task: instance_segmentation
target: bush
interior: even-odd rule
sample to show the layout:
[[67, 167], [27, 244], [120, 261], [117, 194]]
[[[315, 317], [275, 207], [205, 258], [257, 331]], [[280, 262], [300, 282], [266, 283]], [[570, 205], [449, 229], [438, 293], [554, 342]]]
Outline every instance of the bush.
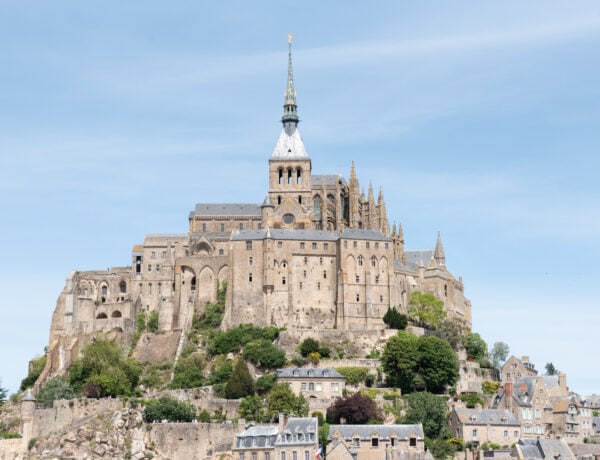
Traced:
[[368, 374], [368, 368], [364, 367], [339, 367], [335, 369], [345, 378], [347, 384], [353, 385], [357, 385], [365, 381]]
[[322, 345], [319, 348], [318, 353], [320, 354], [321, 358], [330, 358], [331, 353], [331, 349], [328, 346]]
[[243, 347], [250, 342], [262, 339], [271, 342], [277, 338], [279, 334], [279, 329], [275, 327], [260, 328], [250, 324], [242, 324], [237, 327], [221, 332], [216, 332], [208, 344], [208, 352], [213, 355], [219, 354], [236, 353]]
[[139, 382], [147, 388], [151, 388], [158, 389], [163, 388], [168, 384], [173, 364], [171, 361], [165, 361], [161, 362], [155, 363], [146, 366], [144, 369]]
[[42, 387], [37, 396], [37, 401], [43, 404], [50, 405], [52, 404], [54, 400], [63, 399], [72, 399], [77, 396], [77, 395], [67, 379], [62, 377], [55, 377], [51, 379]]
[[155, 421], [159, 421], [166, 420], [170, 422], [190, 422], [196, 417], [196, 411], [194, 407], [187, 403], [181, 402], [171, 397], [164, 396], [160, 398], [147, 401], [144, 412], [144, 419], [147, 423], [151, 423]]
[[256, 381], [255, 387], [256, 391], [259, 395], [263, 395], [269, 392], [274, 385], [277, 377], [276, 374], [266, 374], [259, 377]]
[[243, 355], [244, 359], [258, 366], [258, 367], [272, 369], [284, 366], [287, 362], [287, 359], [283, 350], [275, 346], [268, 339], [259, 339], [248, 343], [244, 348]]
[[147, 330], [150, 332], [155, 333], [158, 331], [159, 327], [159, 314], [157, 310], [152, 310], [149, 314], [147, 322]]
[[343, 418], [347, 424], [365, 424], [369, 422], [379, 422], [383, 421], [383, 416], [372, 399], [358, 392], [353, 395], [342, 398], [338, 398], [327, 410], [326, 419], [329, 424], [339, 424]]
[[210, 423], [211, 419], [209, 412], [205, 409], [203, 409], [200, 413], [198, 417], [198, 420], [203, 423]]
[[226, 383], [230, 378], [233, 371], [233, 361], [224, 359], [218, 360], [213, 365], [211, 369], [211, 374], [209, 378], [208, 384], [212, 385], [222, 383]]
[[184, 358], [180, 358], [175, 366], [173, 379], [170, 385], [170, 388], [194, 388], [203, 386], [204, 382], [203, 369], [205, 365], [203, 357], [197, 353], [194, 353]]
[[319, 351], [320, 346], [318, 341], [312, 338], [307, 338], [299, 345], [298, 350], [303, 357], [308, 357], [311, 353]]
[[370, 388], [371, 387], [372, 387], [375, 382], [375, 376], [372, 374], [367, 374], [365, 378], [365, 385]]
[[131, 395], [137, 385], [142, 369], [142, 364], [132, 358], [126, 358], [123, 351], [118, 344], [99, 336], [95, 341], [87, 344], [82, 351], [82, 357], [72, 362], [69, 371], [69, 382], [76, 392], [83, 389], [86, 396], [95, 397]]
[[383, 317], [383, 322], [388, 325], [392, 329], [403, 330], [407, 327], [408, 321], [407, 316], [400, 313], [394, 308], [388, 307], [387, 311]]
[[487, 381], [487, 380], [482, 382], [482, 390], [484, 394], [496, 394], [498, 389], [500, 385], [500, 382], [494, 381]]
[[464, 402], [465, 402], [467, 408], [475, 408], [477, 404], [479, 404], [483, 407], [483, 401], [479, 394], [473, 393], [468, 393], [466, 394], [461, 394], [460, 399]]

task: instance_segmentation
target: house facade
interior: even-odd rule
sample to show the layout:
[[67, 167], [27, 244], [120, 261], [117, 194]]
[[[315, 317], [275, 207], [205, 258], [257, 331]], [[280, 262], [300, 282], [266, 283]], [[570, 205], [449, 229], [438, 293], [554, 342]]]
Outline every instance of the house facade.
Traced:
[[345, 379], [339, 372], [334, 369], [328, 368], [285, 368], [277, 370], [277, 381], [280, 383], [288, 383], [295, 394], [302, 395], [306, 398], [317, 398], [321, 399], [328, 398], [336, 398], [341, 397], [345, 388]]
[[483, 410], [477, 409], [462, 409], [454, 408], [449, 417], [449, 422], [450, 428], [454, 436], [462, 439], [474, 447], [480, 446], [484, 444], [495, 443], [503, 447], [509, 447], [521, 438], [521, 425], [519, 421], [510, 411], [490, 409]]

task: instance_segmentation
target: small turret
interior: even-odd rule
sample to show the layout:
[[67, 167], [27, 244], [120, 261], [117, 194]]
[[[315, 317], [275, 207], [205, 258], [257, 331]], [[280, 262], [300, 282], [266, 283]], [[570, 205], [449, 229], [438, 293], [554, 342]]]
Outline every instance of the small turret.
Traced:
[[437, 239], [435, 248], [433, 256], [438, 265], [445, 265], [445, 254], [441, 238], [441, 235], [439, 231], [438, 232]]

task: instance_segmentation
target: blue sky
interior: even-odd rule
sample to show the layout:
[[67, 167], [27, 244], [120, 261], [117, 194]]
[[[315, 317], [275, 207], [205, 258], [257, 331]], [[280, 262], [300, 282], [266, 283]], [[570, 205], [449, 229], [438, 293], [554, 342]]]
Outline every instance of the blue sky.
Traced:
[[353, 159], [362, 185], [383, 186], [390, 219], [403, 224], [407, 249], [433, 248], [437, 231], [441, 230], [450, 271], [463, 276], [473, 307], [474, 328], [490, 344], [505, 340], [515, 356], [528, 355], [541, 371], [549, 360], [567, 374], [571, 389], [583, 394], [600, 393], [600, 364], [594, 325], [599, 323], [600, 189], [598, 184], [600, 133], [600, 2], [582, 2], [309, 2], [215, 2], [40, 2], [3, 0], [0, 4], [0, 201], [4, 263], [0, 267], [0, 377], [4, 386], [15, 392], [31, 358], [41, 353], [47, 342], [52, 310], [69, 271], [129, 265], [131, 245], [140, 243], [146, 233], [185, 233], [188, 213], [196, 202], [262, 201], [267, 188], [267, 161], [279, 133], [287, 62], [287, 33], [294, 33], [294, 70], [303, 138], [316, 173], [348, 173]]

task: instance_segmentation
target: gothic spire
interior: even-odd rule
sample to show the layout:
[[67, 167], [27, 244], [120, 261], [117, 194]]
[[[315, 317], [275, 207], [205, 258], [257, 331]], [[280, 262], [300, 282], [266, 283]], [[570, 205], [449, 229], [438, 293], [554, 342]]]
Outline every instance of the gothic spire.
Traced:
[[283, 106], [284, 110], [282, 118], [282, 122], [289, 135], [297, 125], [299, 121], [299, 118], [297, 113], [296, 92], [294, 87], [292, 63], [292, 34], [288, 34], [288, 68], [287, 85], [285, 93], [284, 104]]
[[438, 231], [437, 239], [433, 257], [438, 264], [439, 265], [445, 265], [445, 255], [440, 232]]

